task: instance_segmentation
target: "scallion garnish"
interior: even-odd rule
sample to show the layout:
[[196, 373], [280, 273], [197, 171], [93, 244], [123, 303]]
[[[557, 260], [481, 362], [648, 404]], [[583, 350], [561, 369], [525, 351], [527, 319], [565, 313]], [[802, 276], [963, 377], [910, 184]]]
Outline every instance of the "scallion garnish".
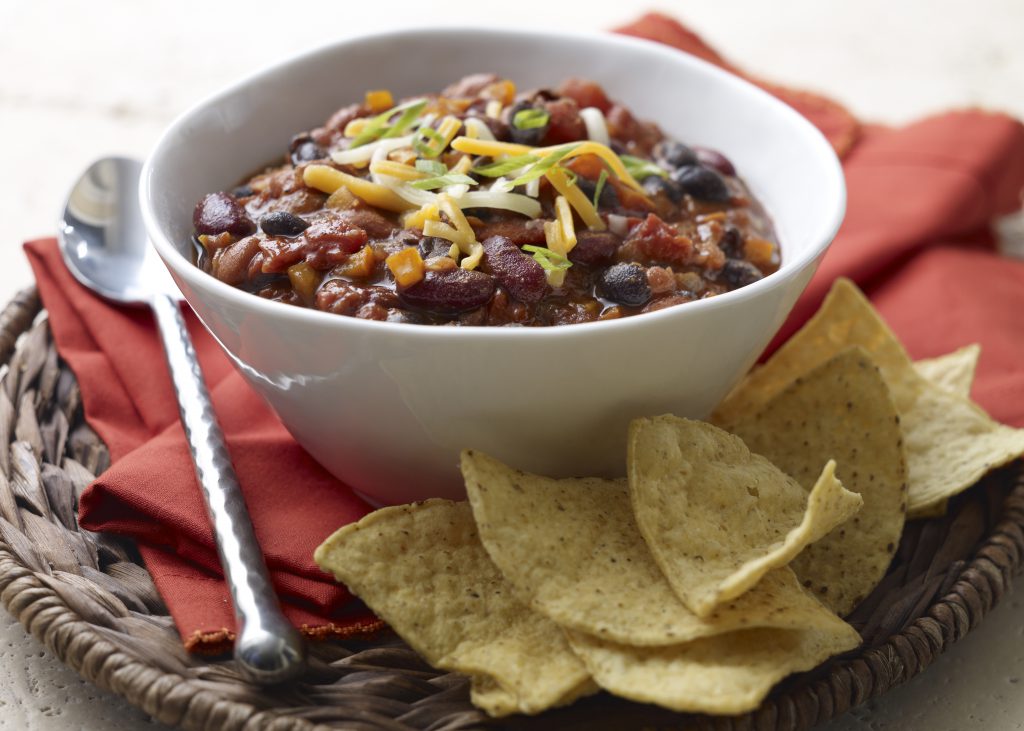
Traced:
[[539, 160], [537, 156], [529, 154], [524, 154], [503, 159], [499, 161], [478, 167], [473, 168], [472, 172], [483, 176], [497, 178], [526, 166]]
[[559, 168], [566, 177], [567, 185], [571, 186], [576, 184], [578, 179], [578, 175], [572, 170], [568, 168], [562, 166], [558, 166]]
[[532, 253], [534, 260], [546, 271], [556, 271], [569, 269], [572, 265], [565, 255], [559, 253], [545, 247], [530, 245], [526, 245], [521, 248], [525, 251]]
[[417, 170], [430, 174], [432, 176], [440, 176], [445, 175], [448, 171], [447, 166], [439, 161], [418, 159], [415, 162], [415, 166]]
[[[428, 103], [425, 99], [411, 101], [392, 108], [372, 118], [363, 129], [353, 140], [349, 149], [355, 148], [384, 137], [395, 137], [403, 133], [419, 116]], [[389, 121], [396, 114], [400, 115], [394, 125], [389, 125]]]
[[619, 155], [620, 159], [629, 174], [638, 181], [642, 181], [645, 178], [654, 175], [664, 178], [668, 178], [668, 172], [653, 162], [645, 159], [629, 155]]
[[413, 147], [416, 152], [423, 157], [428, 158], [435, 158], [443, 152], [446, 142], [444, 136], [429, 126], [423, 126], [417, 130], [416, 135], [413, 141]]
[[607, 170], [602, 169], [599, 177], [595, 186], [595, 190], [593, 198], [593, 204], [595, 209], [599, 209], [599, 202], [609, 176]]
[[422, 190], [431, 190], [448, 186], [461, 184], [468, 185], [478, 185], [477, 181], [470, 177], [459, 173], [450, 173], [444, 175], [418, 180], [410, 183], [411, 187]]
[[517, 111], [513, 118], [513, 126], [521, 130], [526, 130], [542, 128], [548, 124], [550, 120], [550, 114], [545, 110], [533, 108], [529, 108]]
[[522, 175], [510, 181], [509, 186], [513, 188], [520, 185], [523, 185], [541, 177], [555, 166], [570, 152], [582, 143], [573, 143], [558, 147], [530, 167], [528, 171]]

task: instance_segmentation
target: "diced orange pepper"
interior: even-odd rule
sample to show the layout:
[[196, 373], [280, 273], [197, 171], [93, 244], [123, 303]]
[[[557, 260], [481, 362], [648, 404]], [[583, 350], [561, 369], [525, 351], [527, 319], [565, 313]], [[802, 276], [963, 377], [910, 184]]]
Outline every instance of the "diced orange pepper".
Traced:
[[374, 113], [381, 113], [395, 106], [391, 92], [387, 90], [372, 90], [366, 92], [365, 97], [366, 106]]
[[398, 286], [403, 288], [411, 286], [422, 280], [425, 274], [425, 266], [419, 251], [413, 247], [408, 247], [387, 257], [386, 264], [392, 273]]
[[597, 180], [600, 176], [601, 171], [607, 169], [602, 160], [598, 156], [591, 154], [586, 154], [573, 158], [567, 162], [565, 166], [581, 177], [592, 180]]
[[505, 106], [511, 104], [514, 100], [516, 92], [516, 85], [510, 80], [505, 79], [493, 83], [484, 88], [481, 94], [483, 98], [499, 100]]
[[373, 273], [376, 263], [376, 259], [373, 249], [370, 245], [366, 245], [363, 249], [350, 255], [344, 264], [339, 267], [338, 273], [347, 277], [364, 279], [370, 277]]
[[307, 262], [300, 262], [300, 263], [290, 266], [287, 271], [289, 279], [293, 288], [305, 301], [311, 301], [320, 282], [320, 276]]
[[752, 237], [748, 237], [744, 244], [744, 255], [749, 261], [760, 269], [769, 271], [772, 266], [775, 249], [775, 245], [771, 242], [762, 238]]
[[355, 197], [347, 187], [341, 186], [333, 193], [328, 198], [324, 205], [328, 208], [343, 210], [354, 208], [359, 204], [359, 199]]

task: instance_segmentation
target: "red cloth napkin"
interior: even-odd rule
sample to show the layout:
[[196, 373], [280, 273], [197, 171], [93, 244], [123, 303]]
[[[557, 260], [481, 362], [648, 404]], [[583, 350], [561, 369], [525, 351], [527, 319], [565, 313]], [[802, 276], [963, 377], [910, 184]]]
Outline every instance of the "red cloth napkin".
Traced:
[[[819, 97], [756, 81], [798, 109], [821, 129], [844, 157], [850, 204], [843, 229], [779, 338], [791, 333], [815, 310], [836, 275], [849, 275], [867, 291], [915, 358], [940, 354], [977, 341], [984, 347], [973, 395], [997, 420], [1024, 427], [1024, 264], [997, 256], [987, 222], [1018, 207], [1024, 183], [1024, 126], [1004, 115], [973, 111], [948, 113], [899, 129], [860, 126], [841, 106]], [[52, 239], [26, 245], [58, 348], [79, 379], [87, 419], [110, 447], [113, 464], [81, 497], [82, 526], [134, 537], [189, 650], [222, 651], [233, 636], [234, 621], [162, 357], [148, 311], [111, 308], [78, 285], [63, 267]], [[189, 316], [193, 337], [272, 575], [290, 617], [310, 635], [341, 636], [376, 630], [380, 623], [312, 564], [312, 551], [332, 530], [365, 514], [369, 508], [305, 454], [230, 365], [210, 336]], [[619, 31], [661, 41], [740, 73], [689, 31], [668, 17], [650, 14]]]

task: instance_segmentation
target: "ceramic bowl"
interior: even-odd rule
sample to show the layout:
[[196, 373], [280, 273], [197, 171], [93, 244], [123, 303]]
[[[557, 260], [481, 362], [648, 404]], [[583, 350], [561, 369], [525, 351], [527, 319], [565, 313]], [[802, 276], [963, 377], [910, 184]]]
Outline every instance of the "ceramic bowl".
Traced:
[[[612, 35], [433, 28], [340, 41], [272, 66], [199, 103], [169, 126], [144, 167], [140, 193], [148, 233], [186, 299], [254, 389], [266, 399], [299, 443], [336, 476], [376, 503], [399, 503], [435, 496], [460, 498], [459, 451], [470, 446], [518, 467], [555, 476], [624, 474], [626, 427], [632, 417], [666, 412], [703, 418], [757, 358], [786, 317], [831, 242], [844, 214], [845, 192], [840, 165], [826, 140], [796, 112], [757, 88], [702, 61], [658, 44]], [[436, 327], [349, 318], [268, 301], [218, 281], [193, 265], [191, 258], [192, 208], [205, 193], [230, 188], [246, 174], [280, 157], [292, 134], [320, 125], [335, 109], [361, 97], [367, 88], [389, 88], [397, 97], [436, 90], [465, 74], [488, 70], [514, 80], [520, 88], [552, 86], [571, 75], [594, 79], [640, 118], [656, 121], [671, 137], [725, 152], [772, 216], [781, 242], [783, 264], [778, 272], [729, 294], [620, 320], [543, 328]]]

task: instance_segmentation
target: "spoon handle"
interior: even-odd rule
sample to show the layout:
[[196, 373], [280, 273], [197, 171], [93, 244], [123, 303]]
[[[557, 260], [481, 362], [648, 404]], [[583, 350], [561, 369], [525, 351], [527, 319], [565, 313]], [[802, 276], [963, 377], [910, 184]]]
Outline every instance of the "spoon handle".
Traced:
[[151, 303], [157, 322], [180, 410], [180, 415], [193, 460], [197, 477], [213, 527], [220, 559], [231, 593], [238, 626], [234, 657], [251, 681], [261, 684], [278, 683], [301, 674], [305, 665], [305, 650], [301, 636], [282, 614], [235, 473], [202, 376], [199, 363], [177, 301], [166, 295], [155, 295]]

